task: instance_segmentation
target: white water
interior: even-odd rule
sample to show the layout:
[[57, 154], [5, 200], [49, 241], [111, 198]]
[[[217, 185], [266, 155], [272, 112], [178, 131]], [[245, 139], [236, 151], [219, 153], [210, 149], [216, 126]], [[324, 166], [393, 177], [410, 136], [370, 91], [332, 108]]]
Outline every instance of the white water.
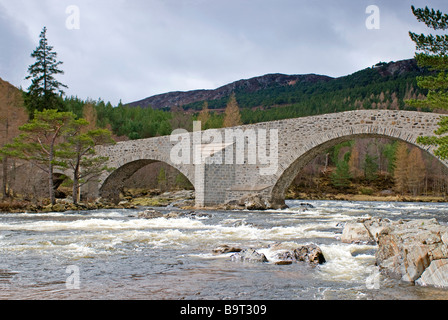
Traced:
[[[236, 211], [208, 212], [212, 216], [207, 218], [150, 219], [137, 219], [135, 210], [111, 210], [86, 213], [12, 214], [0, 214], [0, 298], [49, 299], [71, 298], [92, 299], [100, 298], [113, 299], [202, 299], [369, 299], [448, 298], [448, 293], [442, 290], [409, 286], [378, 275], [378, 269], [374, 264], [375, 246], [344, 244], [339, 241], [344, 223], [361, 217], [380, 215], [391, 219], [435, 217], [443, 223], [447, 222], [445, 204], [436, 204], [309, 201], [315, 208], [305, 210], [293, 207], [299, 202], [290, 202], [291, 209], [262, 212]], [[315, 243], [321, 247], [327, 262], [315, 268], [302, 263], [277, 267], [275, 257], [281, 250], [294, 249], [298, 244]], [[238, 263], [230, 261], [231, 254], [214, 255], [211, 250], [223, 244], [255, 249], [265, 254], [270, 262], [257, 264]], [[65, 286], [68, 275], [64, 272], [71, 264], [79, 267], [81, 283], [79, 290], [68, 290]], [[272, 249], [272, 245], [281, 243], [281, 249]]]

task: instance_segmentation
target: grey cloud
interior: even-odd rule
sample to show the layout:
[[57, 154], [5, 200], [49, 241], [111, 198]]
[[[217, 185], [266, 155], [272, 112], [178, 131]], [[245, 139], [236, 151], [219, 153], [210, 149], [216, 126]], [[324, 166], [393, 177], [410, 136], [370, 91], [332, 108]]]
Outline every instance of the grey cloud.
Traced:
[[[128, 1], [48, 0], [30, 5], [25, 0], [0, 0], [14, 15], [6, 16], [0, 13], [0, 27], [7, 31], [3, 37], [22, 53], [14, 55], [11, 51], [0, 52], [0, 76], [18, 80], [27, 66], [27, 59], [35, 45], [30, 48], [31, 39], [26, 34], [33, 34], [35, 44], [41, 27], [45, 24], [49, 27], [50, 41], [64, 63], [63, 67], [66, 72], [62, 81], [70, 87], [69, 94], [75, 94], [81, 97], [102, 98], [117, 103], [120, 98], [126, 102], [169, 91], [216, 87], [240, 79], [274, 72], [289, 73], [318, 73], [333, 76], [345, 75], [380, 61], [406, 59], [413, 56], [414, 48], [407, 34], [408, 30], [421, 28], [410, 11], [411, 1], [362, 0], [316, 1], [302, 0], [176, 0]], [[78, 5], [81, 11], [81, 29], [70, 31], [64, 27], [65, 7], [72, 4]], [[366, 15], [365, 10], [369, 4], [376, 4], [381, 9], [381, 29], [372, 31], [365, 28]], [[416, 6], [429, 6], [446, 10], [446, 0], [421, 1], [414, 0]], [[4, 61], [9, 59], [14, 62], [7, 66]], [[21, 10], [26, 3], [28, 8]]]
[[30, 51], [33, 47], [33, 42], [28, 36], [26, 27], [9, 16], [3, 6], [0, 3], [0, 28], [1, 32], [0, 51], [0, 76], [1, 78], [10, 82], [15, 85], [20, 85], [23, 79], [26, 75], [26, 71], [28, 67], [27, 62], [29, 62]]

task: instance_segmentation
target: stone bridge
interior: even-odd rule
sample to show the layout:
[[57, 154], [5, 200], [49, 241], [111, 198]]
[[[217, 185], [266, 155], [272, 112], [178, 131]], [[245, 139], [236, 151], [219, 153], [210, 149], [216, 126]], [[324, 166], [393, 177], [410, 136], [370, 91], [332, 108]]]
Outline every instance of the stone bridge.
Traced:
[[194, 185], [197, 207], [217, 205], [240, 199], [245, 195], [258, 194], [274, 208], [284, 205], [285, 191], [304, 166], [316, 156], [332, 146], [357, 137], [383, 137], [401, 140], [417, 146], [432, 154], [434, 149], [416, 144], [417, 137], [433, 135], [442, 114], [387, 110], [359, 110], [246, 125], [232, 128], [201, 131], [197, 128], [192, 132], [178, 131], [169, 136], [122, 142], [112, 146], [101, 146], [96, 149], [99, 154], [109, 157], [108, 166], [116, 169], [111, 173], [104, 173], [99, 182], [90, 183], [82, 192], [90, 197], [100, 196], [104, 198], [116, 199], [123, 188], [126, 180], [141, 168], [153, 162], [164, 162], [179, 170]]

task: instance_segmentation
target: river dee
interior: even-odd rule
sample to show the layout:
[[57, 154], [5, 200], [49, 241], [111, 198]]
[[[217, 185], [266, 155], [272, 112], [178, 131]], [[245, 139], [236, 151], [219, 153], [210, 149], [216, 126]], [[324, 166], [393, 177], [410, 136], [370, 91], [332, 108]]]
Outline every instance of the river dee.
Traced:
[[[376, 246], [344, 244], [339, 241], [344, 223], [366, 216], [379, 216], [393, 219], [437, 218], [442, 224], [448, 224], [447, 204], [325, 201], [306, 201], [315, 207], [305, 210], [297, 207], [302, 201], [287, 201], [290, 209], [264, 212], [234, 211], [209, 211], [210, 217], [169, 219], [161, 218], [148, 220], [136, 218], [138, 210], [109, 210], [88, 212], [36, 214], [0, 214], [0, 299], [245, 299], [448, 299], [448, 290], [420, 287], [392, 280], [379, 274], [374, 257]], [[276, 252], [268, 247], [281, 241], [284, 247], [293, 247], [298, 244], [314, 243], [322, 247], [327, 263], [314, 268], [306, 264], [274, 265]], [[270, 263], [243, 263], [230, 261], [230, 254], [214, 256], [211, 250], [223, 244], [255, 249], [265, 254]]]

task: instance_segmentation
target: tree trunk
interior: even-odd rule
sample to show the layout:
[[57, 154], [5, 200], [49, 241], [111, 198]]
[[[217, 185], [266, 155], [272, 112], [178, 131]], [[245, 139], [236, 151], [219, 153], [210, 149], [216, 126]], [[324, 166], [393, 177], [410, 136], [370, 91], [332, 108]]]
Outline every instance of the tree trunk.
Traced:
[[79, 143], [76, 147], [77, 155], [73, 173], [73, 192], [72, 192], [73, 202], [76, 206], [79, 203], [80, 199], [80, 173], [81, 153], [81, 147]]
[[73, 204], [77, 205], [78, 203], [78, 182], [75, 173], [73, 180], [73, 190], [72, 192]]
[[53, 146], [51, 146], [50, 149], [49, 161], [48, 180], [49, 193], [50, 199], [50, 203], [53, 205], [55, 205], [55, 194], [53, 178], [53, 161], [54, 155]]
[[73, 193], [72, 191], [73, 202], [76, 206], [77, 205], [79, 201], [79, 167], [76, 167], [74, 171], [73, 180]]
[[8, 157], [6, 156], [4, 156], [2, 163], [3, 170], [2, 181], [2, 194], [4, 199], [9, 197], [8, 188], [7, 189], [7, 184], [8, 178], [7, 180], [8, 172]]

